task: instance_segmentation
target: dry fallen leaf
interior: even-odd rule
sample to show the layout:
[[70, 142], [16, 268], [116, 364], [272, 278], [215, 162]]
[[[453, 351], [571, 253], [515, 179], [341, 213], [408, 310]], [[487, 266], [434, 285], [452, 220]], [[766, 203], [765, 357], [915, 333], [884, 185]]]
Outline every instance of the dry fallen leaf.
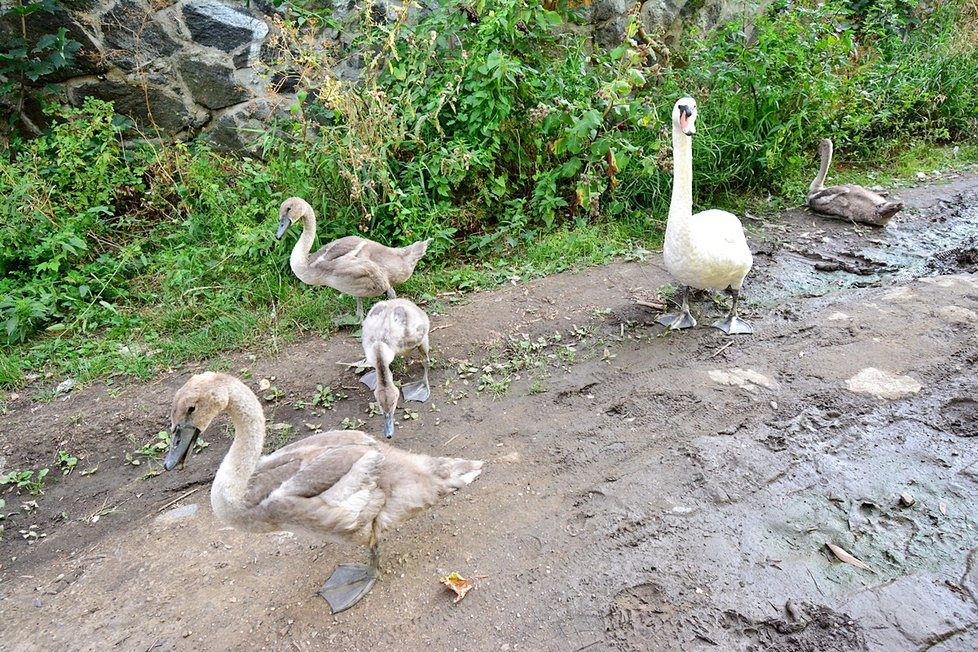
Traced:
[[469, 590], [475, 587], [472, 581], [460, 576], [458, 573], [454, 571], [448, 575], [440, 577], [439, 581], [447, 587], [455, 592], [456, 596], [453, 603], [456, 604], [462, 600]]
[[831, 543], [826, 543], [826, 545], [834, 554], [839, 560], [861, 569], [876, 573], [873, 569], [866, 564], [843, 549]]
[[262, 391], [268, 390], [271, 386], [271, 384], [269, 380], [264, 378], [260, 380], [259, 385], [259, 390]]

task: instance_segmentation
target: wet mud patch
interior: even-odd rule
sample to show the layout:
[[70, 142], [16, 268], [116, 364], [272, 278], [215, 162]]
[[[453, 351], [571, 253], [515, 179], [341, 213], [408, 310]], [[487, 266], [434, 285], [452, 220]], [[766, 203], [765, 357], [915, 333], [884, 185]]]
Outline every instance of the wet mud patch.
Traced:
[[752, 281], [745, 286], [744, 298], [753, 305], [774, 306], [789, 298], [822, 296], [842, 289], [875, 286], [894, 278], [903, 281], [927, 275], [978, 272], [978, 192], [972, 187], [970, 176], [954, 178], [950, 184], [941, 188], [940, 194], [924, 192], [909, 201], [906, 209], [895, 216], [886, 227], [879, 228], [847, 223], [820, 216], [805, 209], [788, 210], [779, 223], [761, 226], [751, 247], [756, 256], [751, 278], [765, 280], [760, 285]]
[[731, 632], [731, 640], [741, 639], [740, 647], [750, 652], [850, 652], [866, 649], [865, 637], [859, 626], [848, 615], [836, 612], [824, 606], [807, 604], [795, 605], [789, 602], [786, 606], [784, 617], [759, 620], [753, 620], [737, 612], [729, 611], [724, 614], [723, 627]]
[[955, 434], [964, 437], [973, 437], [978, 436], [978, 401], [968, 397], [954, 398], [945, 404], [941, 410], [944, 421], [945, 427]]
[[[854, 588], [867, 582], [886, 581], [917, 572], [930, 572], [966, 554], [978, 533], [978, 517], [971, 505], [973, 491], [961, 485], [958, 474], [970, 460], [962, 460], [955, 445], [934, 428], [926, 427], [915, 418], [897, 417], [892, 406], [884, 406], [831, 436], [811, 440], [807, 455], [793, 464], [791, 477], [784, 480], [786, 494], [779, 513], [769, 521], [773, 556], [794, 555], [806, 550], [811, 559], [817, 554], [829, 584]], [[835, 544], [871, 567], [871, 572], [840, 562], [824, 545]], [[908, 455], [915, 463], [907, 464]], [[798, 434], [811, 432], [804, 428]]]
[[613, 599], [606, 617], [608, 637], [615, 642], [617, 650], [638, 652], [650, 650], [649, 640], [673, 641], [672, 649], [683, 649], [687, 644], [699, 642], [716, 645], [716, 641], [710, 635], [717, 625], [719, 614], [703, 615], [703, 607], [709, 608], [709, 599], [701, 589], [690, 589], [676, 592], [656, 582], [648, 582], [629, 587], [618, 593]]
[[978, 272], [978, 238], [972, 236], [959, 246], [936, 253], [927, 260], [926, 267], [927, 272], [942, 275], [958, 273], [973, 273]]

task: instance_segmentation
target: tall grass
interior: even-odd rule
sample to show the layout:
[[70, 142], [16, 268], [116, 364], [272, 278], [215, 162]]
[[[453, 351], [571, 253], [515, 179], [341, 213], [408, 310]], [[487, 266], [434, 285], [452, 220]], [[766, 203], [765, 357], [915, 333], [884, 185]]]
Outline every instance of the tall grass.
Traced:
[[797, 203], [813, 169], [817, 139], [832, 136], [849, 159], [879, 164], [910, 143], [974, 142], [978, 126], [978, 16], [973, 2], [955, 0], [925, 11], [898, 0], [779, 3], [752, 22], [737, 21], [709, 34], [689, 33], [665, 62], [630, 22], [624, 45], [602, 53], [538, 1], [480, 0], [470, 14], [447, 6], [412, 24], [405, 18], [380, 26], [363, 14], [358, 47], [369, 54], [359, 83], [341, 83], [332, 74], [336, 54], [315, 46], [316, 14], [280, 24], [279, 59], [268, 72], [288, 74], [299, 90], [290, 120], [281, 122], [255, 158], [220, 155], [200, 144], [124, 147], [120, 135], [128, 125], [100, 101], [61, 111], [53, 130], [21, 146], [0, 164], [0, 339], [0, 385], [13, 388], [43, 372], [93, 377], [119, 373], [139, 375], [223, 350], [279, 343], [304, 330], [330, 331], [332, 317], [353, 305], [346, 297], [298, 283], [287, 266], [290, 243], [274, 242], [277, 205], [290, 194], [306, 197], [320, 213], [320, 242], [356, 232], [395, 246], [428, 236], [436, 239], [418, 274], [404, 287], [408, 295], [481, 286], [606, 260], [658, 239], [672, 186], [668, 121], [673, 101], [684, 93], [696, 96], [702, 113], [695, 158], [698, 201], [720, 204], [762, 194]]

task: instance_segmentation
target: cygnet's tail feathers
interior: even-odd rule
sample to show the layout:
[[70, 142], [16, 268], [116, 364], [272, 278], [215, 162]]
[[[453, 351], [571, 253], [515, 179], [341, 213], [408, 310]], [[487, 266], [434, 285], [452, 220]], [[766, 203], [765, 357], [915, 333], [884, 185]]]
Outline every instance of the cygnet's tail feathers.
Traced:
[[444, 479], [447, 491], [460, 488], [471, 483], [481, 474], [482, 470], [483, 462], [478, 460], [472, 460], [457, 458], [437, 458], [439, 468], [438, 475]]
[[424, 256], [430, 243], [433, 242], [431, 238], [425, 240], [416, 242], [404, 248], [406, 255], [405, 257], [412, 267]]
[[882, 220], [889, 220], [891, 217], [904, 208], [904, 203], [900, 202], [887, 202], [877, 207], [877, 213]]

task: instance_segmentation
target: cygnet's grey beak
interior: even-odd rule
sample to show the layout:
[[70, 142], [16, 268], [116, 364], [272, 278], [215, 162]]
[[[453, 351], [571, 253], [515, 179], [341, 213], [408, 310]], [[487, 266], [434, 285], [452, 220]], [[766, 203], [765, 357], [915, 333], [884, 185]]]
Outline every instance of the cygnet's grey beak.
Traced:
[[284, 235], [291, 225], [291, 220], [288, 216], [284, 215], [280, 217], [279, 227], [276, 236], [276, 240], [281, 240]]
[[163, 466], [165, 471], [170, 471], [178, 466], [182, 467], [184, 464], [189, 452], [199, 436], [200, 430], [191, 424], [182, 424], [173, 428], [171, 435], [170, 447], [164, 460]]
[[388, 414], [384, 414], [384, 437], [387, 439], [392, 439], [394, 432], [394, 413], [392, 412]]

